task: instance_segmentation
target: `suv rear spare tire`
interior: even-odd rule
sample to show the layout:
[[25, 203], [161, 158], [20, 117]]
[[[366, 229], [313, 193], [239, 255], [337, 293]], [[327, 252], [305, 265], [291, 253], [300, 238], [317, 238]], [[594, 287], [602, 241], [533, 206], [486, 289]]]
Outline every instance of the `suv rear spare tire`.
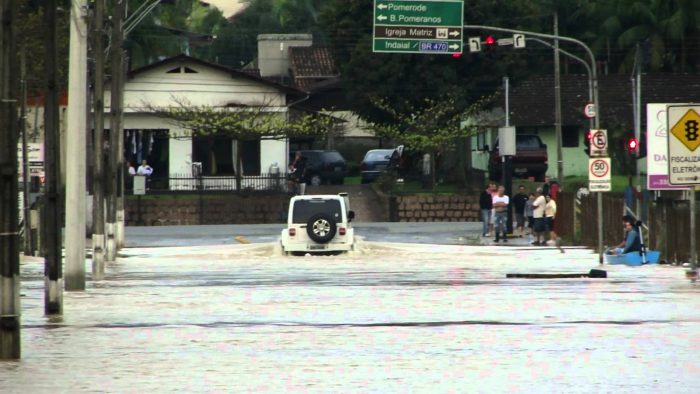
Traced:
[[319, 213], [311, 217], [307, 223], [306, 231], [310, 239], [318, 243], [328, 243], [333, 239], [336, 233], [337, 229], [336, 223], [330, 215], [323, 213]]

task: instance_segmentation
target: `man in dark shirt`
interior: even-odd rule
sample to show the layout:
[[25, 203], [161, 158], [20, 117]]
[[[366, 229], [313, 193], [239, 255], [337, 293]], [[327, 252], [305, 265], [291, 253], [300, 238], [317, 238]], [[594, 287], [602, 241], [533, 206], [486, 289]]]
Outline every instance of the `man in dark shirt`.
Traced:
[[628, 215], [624, 215], [623, 218], [623, 224], [625, 232], [625, 238], [621, 243], [612, 248], [608, 249], [608, 254], [623, 254], [631, 252], [638, 252], [642, 250], [641, 240], [637, 229], [635, 225], [635, 219]]
[[479, 200], [481, 216], [483, 224], [482, 233], [483, 237], [489, 236], [490, 230], [492, 211], [492, 190], [495, 185], [493, 183], [489, 183], [489, 185], [485, 189], [480, 195], [480, 200]]
[[524, 213], [526, 204], [528, 200], [528, 196], [525, 189], [524, 185], [518, 185], [518, 192], [513, 198], [513, 203], [515, 211], [516, 227], [516, 232], [519, 229], [521, 236], [524, 232], [525, 217]]

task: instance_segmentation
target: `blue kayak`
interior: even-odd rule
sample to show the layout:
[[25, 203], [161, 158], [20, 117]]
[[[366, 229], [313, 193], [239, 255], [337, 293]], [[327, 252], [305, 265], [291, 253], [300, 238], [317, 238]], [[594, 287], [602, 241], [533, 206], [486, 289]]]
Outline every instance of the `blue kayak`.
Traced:
[[612, 265], [618, 265], [639, 266], [649, 264], [658, 264], [660, 257], [660, 251], [650, 250], [646, 250], [646, 261], [644, 264], [642, 261], [642, 255], [638, 252], [632, 252], [619, 255], [615, 255], [605, 254], [606, 263]]

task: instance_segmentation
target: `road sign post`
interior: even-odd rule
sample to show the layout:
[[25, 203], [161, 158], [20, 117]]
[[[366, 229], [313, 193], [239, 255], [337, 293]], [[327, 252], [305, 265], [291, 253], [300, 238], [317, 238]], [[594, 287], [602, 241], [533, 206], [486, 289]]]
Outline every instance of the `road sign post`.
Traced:
[[[668, 150], [669, 184], [674, 185], [694, 186], [700, 184], [700, 136], [700, 104], [690, 105], [666, 105], [668, 132]], [[691, 262], [693, 270], [697, 273], [698, 265], [697, 257], [696, 230], [695, 222], [696, 211], [695, 191], [693, 187], [689, 192], [690, 208], [690, 232]]]
[[589, 190], [593, 192], [605, 192], [611, 190], [611, 165], [610, 158], [604, 157], [597, 158], [593, 158], [589, 159]]
[[463, 45], [463, 12], [464, 4], [463, 0], [374, 0], [373, 52], [448, 54], [461, 54]]

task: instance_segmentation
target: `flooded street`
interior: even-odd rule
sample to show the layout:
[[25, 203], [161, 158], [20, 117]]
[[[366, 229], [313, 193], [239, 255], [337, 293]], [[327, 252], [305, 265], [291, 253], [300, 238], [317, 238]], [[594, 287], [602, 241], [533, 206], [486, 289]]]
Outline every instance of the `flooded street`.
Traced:
[[631, 267], [607, 266], [608, 279], [506, 279], [506, 273], [586, 272], [597, 266], [597, 256], [585, 249], [569, 249], [564, 255], [553, 249], [363, 242], [360, 251], [341, 256], [281, 257], [274, 243], [263, 243], [173, 247], [127, 247], [116, 264], [108, 266], [106, 280], [98, 283], [89, 281], [87, 292], [64, 294], [64, 317], [54, 320], [43, 316], [43, 263], [28, 261], [22, 266], [23, 358], [17, 362], [0, 362], [0, 393], [114, 392], [121, 393], [189, 392], [608, 392], [649, 392], [682, 393], [700, 392], [700, 285], [687, 282], [681, 268], [664, 266]]

